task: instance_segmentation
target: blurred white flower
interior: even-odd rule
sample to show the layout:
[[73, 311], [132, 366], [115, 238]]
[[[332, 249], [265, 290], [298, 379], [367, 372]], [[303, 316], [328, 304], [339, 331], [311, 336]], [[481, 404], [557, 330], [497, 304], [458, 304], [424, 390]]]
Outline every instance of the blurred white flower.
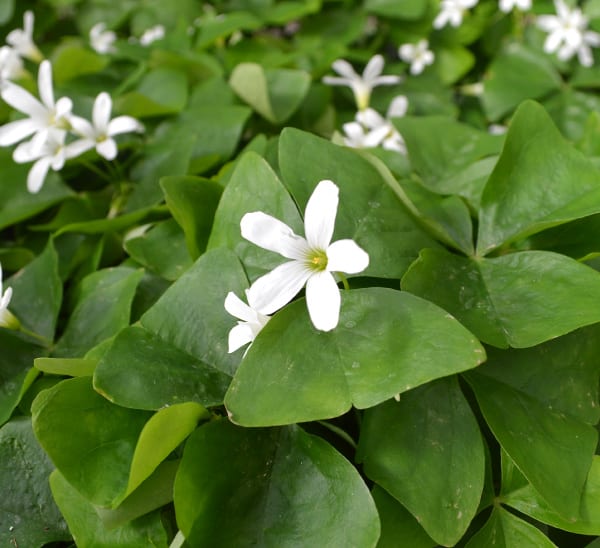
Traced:
[[408, 99], [404, 96], [397, 96], [391, 103], [386, 114], [385, 118], [372, 108], [370, 108], [360, 111], [356, 114], [356, 121], [344, 124], [343, 128], [346, 135], [345, 144], [351, 147], [358, 148], [375, 147], [380, 145], [387, 150], [392, 150], [402, 153], [406, 152], [405, 144], [400, 134], [391, 121], [392, 118], [405, 116], [408, 106]]
[[[386, 136], [388, 132], [387, 127], [382, 127], [372, 130], [367, 129], [364, 125], [357, 121], [354, 121], [343, 124], [344, 138], [344, 144], [349, 147], [354, 148], [371, 148], [379, 146]], [[366, 109], [365, 112], [373, 109]]]
[[8, 327], [12, 325], [14, 316], [8, 311], [8, 306], [10, 302], [12, 295], [12, 288], [10, 287], [6, 288], [3, 293], [2, 272], [2, 268], [0, 264], [0, 327]]
[[22, 59], [16, 51], [9, 46], [2, 46], [0, 49], [0, 86], [6, 80], [11, 80], [19, 78], [24, 74], [24, 67]]
[[90, 29], [89, 36], [91, 47], [98, 53], [103, 54], [116, 52], [116, 50], [113, 44], [116, 40], [116, 34], [110, 30], [106, 30], [106, 24], [103, 22], [99, 22]]
[[80, 116], [71, 116], [70, 121], [74, 133], [82, 138], [73, 143], [73, 146], [77, 146], [81, 152], [95, 148], [98, 154], [108, 160], [113, 160], [117, 155], [117, 145], [113, 137], [122, 133], [143, 131], [143, 125], [134, 118], [129, 116], [119, 116], [111, 120], [112, 102], [110, 95], [102, 91], [95, 99], [92, 115], [92, 123]]
[[431, 65], [434, 61], [434, 54], [429, 48], [429, 44], [426, 39], [422, 39], [416, 44], [405, 44], [400, 46], [398, 52], [401, 59], [405, 62], [410, 64], [410, 74], [417, 75], [422, 73], [426, 66]]
[[140, 44], [144, 46], [147, 46], [153, 42], [164, 38], [165, 34], [165, 29], [163, 25], [158, 24], [146, 30], [141, 36], [139, 40]]
[[465, 12], [477, 4], [479, 0], [441, 0], [441, 9], [433, 22], [433, 27], [436, 29], [440, 29], [449, 24], [454, 27], [457, 27], [461, 25]]
[[70, 127], [68, 119], [71, 113], [72, 103], [69, 98], [64, 97], [55, 102], [52, 80], [52, 69], [50, 61], [44, 60], [40, 65], [38, 73], [38, 89], [41, 102], [23, 88], [10, 82], [5, 82], [0, 91], [0, 95], [4, 101], [17, 110], [27, 115], [28, 118], [20, 119], [0, 126], [0, 146], [10, 146], [34, 134], [42, 134], [41, 143], [50, 129], [65, 129]]
[[346, 239], [331, 243], [339, 199], [339, 189], [331, 180], [322, 180], [317, 185], [307, 203], [304, 220], [306, 238], [296, 235], [288, 225], [262, 212], [247, 213], [241, 220], [241, 233], [244, 238], [263, 248], [277, 253], [291, 260], [280, 265], [270, 272], [257, 279], [247, 291], [248, 301], [255, 310], [265, 315], [272, 313], [287, 305], [306, 284], [306, 299], [309, 315], [315, 328], [324, 331], [330, 331], [338, 325], [341, 302], [340, 292], [332, 272], [358, 273], [367, 268], [370, 256], [352, 240]]
[[35, 62], [42, 62], [43, 56], [33, 40], [34, 14], [29, 10], [24, 13], [23, 22], [23, 29], [15, 29], [9, 32], [6, 38], [6, 42], [21, 56], [29, 59]]
[[522, 11], [530, 10], [532, 6], [532, 0], [499, 0], [499, 8], [502, 12], [507, 13], [511, 12], [512, 10], [516, 8]]
[[270, 316], [265, 315], [256, 310], [247, 291], [246, 294], [249, 304], [245, 303], [232, 292], [229, 292], [226, 297], [224, 305], [227, 312], [238, 319], [237, 325], [230, 330], [228, 338], [228, 352], [231, 353], [248, 343], [252, 343], [258, 334], [270, 320]]
[[566, 61], [577, 55], [579, 62], [584, 66], [593, 66], [594, 60], [590, 46], [595, 47], [600, 46], [600, 34], [587, 30], [588, 20], [579, 8], [570, 9], [562, 0], [555, 0], [554, 3], [557, 15], [542, 15], [537, 17], [537, 26], [544, 31], [549, 33], [544, 44], [544, 50], [547, 54], [556, 52], [559, 60]]
[[370, 59], [365, 68], [362, 75], [358, 75], [350, 64], [344, 60], [337, 60], [333, 63], [332, 68], [341, 77], [325, 76], [322, 81], [326, 84], [349, 86], [353, 91], [357, 107], [361, 111], [369, 106], [372, 89], [380, 85], [393, 85], [399, 83], [401, 80], [400, 76], [394, 75], [381, 75], [384, 65], [384, 60], [382, 55], [375, 55]]
[[77, 146], [65, 145], [66, 130], [54, 129], [49, 131], [46, 135], [37, 134], [32, 140], [19, 144], [13, 153], [13, 158], [15, 162], [20, 163], [34, 162], [27, 176], [27, 187], [29, 192], [34, 194], [39, 192], [44, 182], [49, 169], [56, 171], [62, 169], [66, 160], [78, 156], [81, 152]]

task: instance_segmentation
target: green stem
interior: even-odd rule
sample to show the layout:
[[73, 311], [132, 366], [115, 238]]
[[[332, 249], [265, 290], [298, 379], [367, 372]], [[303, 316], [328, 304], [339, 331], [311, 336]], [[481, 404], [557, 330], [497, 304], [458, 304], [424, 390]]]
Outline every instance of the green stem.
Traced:
[[321, 425], [337, 435], [344, 440], [355, 449], [358, 447], [356, 443], [349, 434], [342, 429], [325, 421], [316, 421]]
[[343, 273], [337, 272], [338, 275], [343, 284], [345, 290], [350, 290], [350, 287], [347, 279], [344, 275]]
[[27, 329], [21, 324], [18, 329], [21, 332], [32, 338], [40, 342], [45, 347], [49, 347], [53, 344], [51, 340], [34, 332]]
[[110, 176], [100, 169], [93, 164], [85, 160], [80, 160], [80, 163], [85, 167], [96, 174], [107, 182], [111, 183], [113, 182]]

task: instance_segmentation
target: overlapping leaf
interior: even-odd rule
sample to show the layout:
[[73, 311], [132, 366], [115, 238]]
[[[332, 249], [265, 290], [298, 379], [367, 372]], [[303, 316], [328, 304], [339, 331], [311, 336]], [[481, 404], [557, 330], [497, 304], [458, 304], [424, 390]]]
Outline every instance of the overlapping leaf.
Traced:
[[330, 333], [316, 331], [308, 318], [305, 301], [300, 299], [277, 313], [260, 333], [242, 362], [224, 400], [232, 421], [247, 426], [280, 425], [339, 416], [353, 405], [360, 408], [371, 407], [409, 389], [437, 378], [475, 367], [485, 359], [484, 351], [475, 338], [452, 317], [430, 303], [406, 293], [380, 287], [343, 292], [340, 324]]

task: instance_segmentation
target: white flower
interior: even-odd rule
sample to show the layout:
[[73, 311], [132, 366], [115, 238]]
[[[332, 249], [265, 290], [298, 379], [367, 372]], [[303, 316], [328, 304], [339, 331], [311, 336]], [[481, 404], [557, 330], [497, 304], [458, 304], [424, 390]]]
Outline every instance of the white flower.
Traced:
[[441, 29], [449, 23], [451, 26], [456, 27], [460, 26], [464, 15], [467, 10], [473, 7], [477, 4], [478, 0], [441, 0], [441, 10], [433, 21], [433, 27], [436, 29]]
[[12, 80], [21, 77], [24, 72], [24, 67], [22, 59], [14, 49], [8, 46], [2, 46], [0, 49], [0, 86], [4, 80]]
[[92, 115], [92, 123], [85, 119], [78, 116], [72, 116], [70, 120], [73, 131], [82, 138], [76, 141], [82, 152], [95, 147], [98, 154], [108, 160], [113, 160], [117, 155], [117, 146], [115, 141], [112, 137], [119, 134], [136, 131], [143, 131], [143, 126], [135, 118], [128, 116], [120, 116], [111, 120], [112, 102], [110, 95], [103, 91], [95, 99]]
[[163, 25], [158, 24], [146, 30], [139, 39], [140, 45], [147, 46], [153, 42], [164, 38], [165, 34], [165, 29]]
[[[343, 124], [344, 138], [344, 144], [349, 147], [354, 148], [373, 148], [379, 146], [386, 136], [388, 132], [388, 127], [379, 127], [369, 131], [364, 125], [357, 121], [354, 121]], [[366, 112], [373, 109], [370, 108], [360, 112]]]
[[499, 0], [499, 8], [502, 12], [507, 13], [511, 12], [515, 7], [521, 11], [525, 11], [531, 9], [532, 5], [532, 0]]
[[414, 75], [422, 73], [426, 66], [431, 65], [434, 61], [434, 56], [433, 52], [429, 50], [429, 44], [427, 40], [423, 39], [416, 44], [405, 44], [400, 46], [398, 52], [401, 59], [405, 62], [410, 64], [410, 73]]
[[89, 35], [91, 47], [98, 53], [102, 54], [111, 53], [116, 51], [113, 45], [116, 40], [116, 34], [112, 31], [106, 29], [106, 24], [102, 22], [99, 22], [90, 29]]
[[381, 75], [384, 65], [384, 60], [382, 55], [375, 55], [370, 60], [363, 71], [362, 75], [358, 75], [348, 61], [342, 60], [337, 60], [333, 63], [332, 69], [342, 77], [324, 76], [323, 83], [331, 85], [341, 85], [348, 86], [352, 89], [358, 109], [363, 110], [369, 106], [371, 92], [373, 88], [379, 85], [392, 85], [401, 82], [401, 77], [394, 75]]
[[0, 326], [5, 327], [9, 327], [12, 323], [13, 316], [8, 310], [8, 306], [10, 302], [12, 295], [12, 288], [10, 287], [6, 288], [3, 293], [2, 276], [2, 268], [0, 264]]
[[587, 31], [588, 20], [578, 8], [569, 9], [567, 5], [561, 0], [554, 0], [557, 15], [542, 15], [537, 18], [537, 26], [549, 34], [544, 43], [544, 52], [549, 53], [557, 52], [559, 60], [566, 61], [577, 55], [580, 63], [584, 66], [592, 66], [594, 61], [590, 46], [596, 47], [600, 46], [600, 34], [592, 31]]
[[384, 149], [389, 150], [393, 150], [402, 153], [406, 153], [406, 148], [402, 137], [391, 122], [392, 118], [405, 116], [408, 106], [408, 99], [404, 96], [397, 96], [391, 103], [386, 114], [386, 119], [373, 109], [369, 108], [356, 114], [356, 120], [370, 132], [368, 134], [373, 142], [377, 136], [381, 139], [375, 146], [381, 144]]
[[65, 146], [66, 131], [58, 129], [54, 129], [49, 131], [46, 135], [38, 134], [30, 141], [24, 142], [17, 146], [13, 154], [14, 162], [21, 163], [35, 162], [28, 173], [27, 182], [27, 188], [30, 193], [37, 193], [43, 185], [47, 173], [50, 168], [55, 171], [59, 171], [63, 167], [66, 160], [79, 155], [82, 151], [73, 143]]
[[252, 298], [246, 289], [246, 293], [249, 305], [245, 303], [232, 292], [228, 293], [224, 305], [227, 312], [240, 320], [230, 331], [228, 339], [229, 353], [233, 352], [245, 345], [253, 342], [257, 335], [268, 322], [270, 317], [257, 311], [253, 305]]
[[50, 129], [63, 129], [69, 126], [68, 118], [73, 104], [69, 98], [64, 97], [55, 102], [52, 81], [52, 68], [50, 62], [45, 60], [40, 65], [38, 73], [38, 86], [41, 102], [20, 86], [7, 81], [1, 89], [0, 94], [4, 101], [17, 110], [28, 115], [30, 117], [10, 122], [0, 127], [0, 146], [10, 146], [36, 133], [41, 133], [44, 137]]
[[331, 243], [339, 199], [339, 189], [331, 180], [323, 180], [318, 183], [307, 203], [304, 220], [306, 238], [296, 235], [288, 225], [262, 212], [247, 213], [241, 220], [241, 232], [243, 237], [262, 248], [278, 253], [291, 260], [280, 265], [270, 272], [257, 279], [247, 291], [248, 300], [256, 310], [265, 315], [273, 313], [287, 304], [306, 284], [306, 299], [309, 314], [314, 327], [325, 332], [331, 330], [338, 325], [341, 300], [341, 296], [332, 272], [357, 273], [367, 268], [370, 256], [352, 240], [346, 239]]
[[15, 29], [8, 33], [6, 37], [6, 42], [15, 49], [20, 56], [24, 57], [36, 62], [40, 62], [43, 58], [42, 54], [35, 44], [33, 40], [34, 14], [30, 11], [25, 11], [23, 19], [23, 29]]

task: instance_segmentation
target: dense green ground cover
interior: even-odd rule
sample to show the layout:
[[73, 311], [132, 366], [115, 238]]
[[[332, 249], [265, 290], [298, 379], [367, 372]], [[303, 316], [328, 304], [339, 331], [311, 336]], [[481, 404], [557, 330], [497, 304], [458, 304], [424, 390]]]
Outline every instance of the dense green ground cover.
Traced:
[[598, 546], [600, 533], [600, 459], [597, 455], [600, 357], [600, 55], [600, 2], [461, 0], [226, 0], [218, 2], [142, 0], [0, 0], [4, 47], [0, 47], [0, 389], [0, 546], [159, 547], [490, 547]]

